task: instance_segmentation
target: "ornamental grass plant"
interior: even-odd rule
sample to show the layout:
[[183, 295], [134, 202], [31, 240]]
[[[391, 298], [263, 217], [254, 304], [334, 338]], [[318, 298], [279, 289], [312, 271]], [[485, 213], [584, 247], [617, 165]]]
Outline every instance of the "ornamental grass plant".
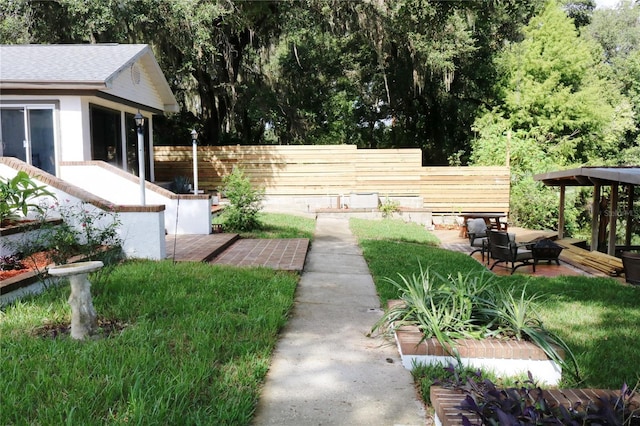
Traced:
[[526, 286], [518, 289], [512, 284], [505, 288], [494, 279], [494, 275], [487, 271], [450, 274], [446, 276], [436, 272], [432, 272], [419, 265], [419, 272], [407, 276], [400, 274], [398, 279], [383, 277], [388, 282], [398, 289], [400, 302], [387, 310], [373, 328], [374, 331], [386, 327], [392, 330], [409, 325], [416, 325], [423, 334], [423, 339], [435, 337], [441, 345], [461, 362], [455, 343], [456, 339], [475, 339], [494, 338], [502, 340], [511, 339], [530, 341], [542, 349], [548, 357], [573, 374], [575, 379], [579, 380], [579, 375], [574, 355], [564, 341], [555, 334], [546, 329], [541, 319], [537, 314], [536, 301], [540, 299], [539, 295], [526, 295]]

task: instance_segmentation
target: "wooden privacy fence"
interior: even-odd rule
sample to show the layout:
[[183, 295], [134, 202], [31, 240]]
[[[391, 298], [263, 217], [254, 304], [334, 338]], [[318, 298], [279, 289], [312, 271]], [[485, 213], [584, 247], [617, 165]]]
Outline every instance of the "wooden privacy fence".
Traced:
[[[380, 197], [421, 197], [424, 208], [437, 213], [484, 212], [509, 212], [509, 185], [510, 179], [508, 167], [423, 167], [421, 149], [358, 149], [354, 145], [270, 146], [197, 146], [199, 188], [210, 192], [222, 187], [222, 177], [230, 173], [234, 166], [240, 166], [253, 183], [265, 188], [266, 196], [298, 196], [302, 197], [344, 195], [352, 193], [378, 193]], [[193, 179], [192, 147], [155, 147], [154, 156], [156, 181], [168, 182], [179, 176]]]

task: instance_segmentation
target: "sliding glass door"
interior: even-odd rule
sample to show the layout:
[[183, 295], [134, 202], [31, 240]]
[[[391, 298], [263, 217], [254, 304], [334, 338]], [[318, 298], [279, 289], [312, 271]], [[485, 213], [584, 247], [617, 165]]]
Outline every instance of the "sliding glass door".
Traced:
[[43, 106], [0, 106], [0, 156], [15, 157], [49, 173], [55, 175], [55, 145], [53, 115], [53, 107]]

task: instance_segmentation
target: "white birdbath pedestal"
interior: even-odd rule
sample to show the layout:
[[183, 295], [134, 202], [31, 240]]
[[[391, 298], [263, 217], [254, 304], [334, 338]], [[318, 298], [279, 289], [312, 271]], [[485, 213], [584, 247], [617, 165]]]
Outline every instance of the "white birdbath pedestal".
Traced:
[[97, 315], [92, 303], [92, 298], [90, 290], [90, 283], [87, 278], [88, 274], [100, 269], [104, 266], [102, 261], [87, 261], [50, 267], [48, 270], [49, 275], [69, 278], [71, 287], [71, 293], [68, 301], [71, 307], [72, 314], [71, 323], [71, 338], [81, 340], [91, 335], [97, 327]]

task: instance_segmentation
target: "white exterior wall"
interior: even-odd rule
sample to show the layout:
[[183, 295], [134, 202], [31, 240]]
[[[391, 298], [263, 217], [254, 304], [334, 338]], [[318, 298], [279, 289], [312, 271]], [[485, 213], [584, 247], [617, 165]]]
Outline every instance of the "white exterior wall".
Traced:
[[[117, 213], [121, 222], [118, 232], [123, 240], [123, 249], [127, 257], [143, 258], [157, 260], [166, 258], [165, 224], [164, 211], [155, 212], [121, 212]], [[48, 190], [56, 196], [55, 200], [50, 197], [44, 197], [41, 201], [48, 205], [52, 205], [57, 202], [66, 205], [76, 205], [82, 202], [81, 199], [55, 187], [45, 184]], [[0, 177], [7, 178], [13, 178], [17, 172], [4, 164], [0, 164]], [[42, 185], [41, 181], [34, 179], [38, 185]]]
[[[145, 187], [145, 200], [147, 205], [165, 205], [164, 218], [167, 234], [211, 234], [211, 202], [209, 197], [182, 195], [178, 198], [173, 194], [147, 181]], [[61, 178], [114, 204], [123, 205], [140, 205], [140, 191], [139, 183], [109, 170], [112, 166], [104, 165], [104, 167], [89, 164], [87, 165], [61, 165], [60, 176]]]
[[[84, 141], [89, 139], [88, 113], [84, 111], [82, 99], [78, 97], [69, 96], [59, 97], [60, 105], [59, 117], [60, 135], [60, 141], [59, 146], [55, 147], [59, 150], [58, 158], [62, 161], [82, 161], [91, 157], [90, 144], [88, 151]], [[87, 122], [86, 126], [82, 125]]]
[[124, 241], [123, 249], [127, 258], [140, 258], [158, 260], [166, 259], [166, 250], [165, 229], [164, 212], [159, 212], [124, 212], [118, 213], [123, 224], [120, 234]]
[[[130, 66], [121, 71], [119, 75], [115, 77], [108, 88], [103, 92], [126, 99], [133, 99], [137, 102], [160, 110], [164, 110], [164, 104], [152, 81], [151, 76], [142, 61], [138, 60], [134, 66]], [[135, 76], [139, 76], [138, 82], [136, 82]]]

